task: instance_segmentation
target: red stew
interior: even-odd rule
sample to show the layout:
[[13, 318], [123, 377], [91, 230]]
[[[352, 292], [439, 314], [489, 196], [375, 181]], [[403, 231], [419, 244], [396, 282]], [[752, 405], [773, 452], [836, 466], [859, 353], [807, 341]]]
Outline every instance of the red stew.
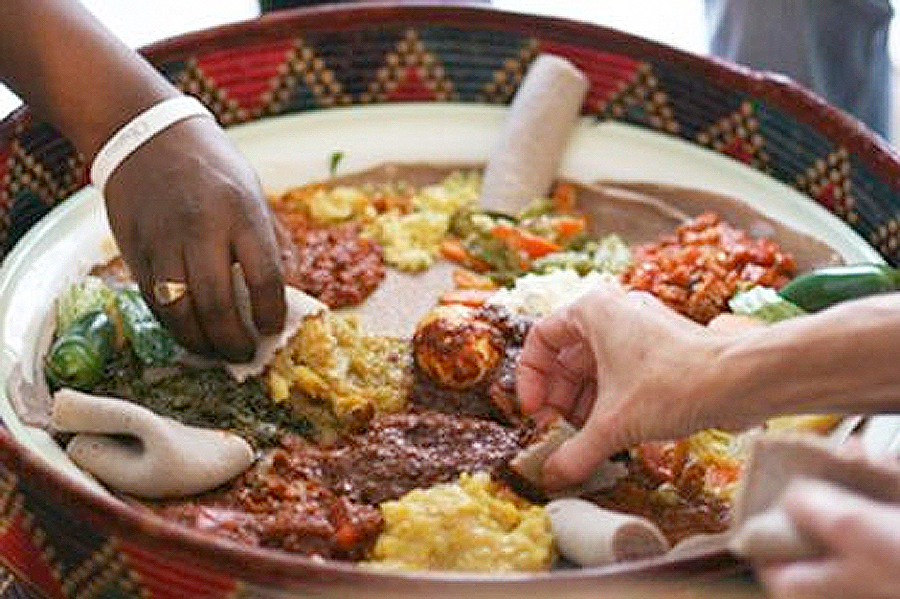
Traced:
[[[303, 216], [278, 214], [290, 237], [286, 240], [282, 234], [282, 259], [287, 282], [317, 298], [332, 308], [358, 305], [372, 293], [385, 277], [385, 267], [382, 248], [378, 243], [360, 235], [360, 225], [352, 222], [326, 226], [311, 225]], [[283, 247], [289, 243], [294, 247]]]
[[499, 476], [500, 469], [527, 443], [528, 430], [508, 428], [487, 420], [434, 412], [421, 412], [390, 415], [374, 419], [366, 431], [350, 437], [336, 447], [321, 448], [297, 436], [285, 436], [280, 447], [270, 451], [249, 471], [225, 488], [190, 501], [162, 505], [157, 508], [166, 518], [249, 545], [276, 548], [300, 554], [357, 561], [366, 558], [384, 524], [376, 504], [398, 498], [408, 491], [454, 480], [463, 472], [489, 471]]
[[650, 292], [677, 311], [704, 324], [727, 309], [727, 302], [742, 285], [762, 285], [779, 288], [786, 284], [794, 274], [796, 264], [793, 256], [783, 251], [774, 241], [752, 237], [720, 220], [716, 214], [705, 213], [678, 227], [672, 235], [665, 236], [661, 241], [637, 248], [631, 265], [622, 276], [623, 283], [632, 289]]
[[247, 545], [281, 549], [289, 552], [356, 561], [364, 559], [383, 528], [383, 520], [377, 507], [356, 503], [337, 494], [316, 480], [284, 477], [283, 464], [291, 462], [291, 454], [283, 448], [270, 451], [262, 461], [223, 490], [186, 502], [174, 503], [157, 508], [165, 518]]
[[[708, 473], [708, 468], [690, 457], [687, 444], [683, 441], [651, 442], [640, 445], [631, 452], [632, 458], [627, 463], [629, 473], [612, 488], [594, 493], [587, 498], [601, 506], [642, 516], [656, 523], [672, 544], [690, 536], [702, 533], [716, 533], [726, 530], [730, 521], [730, 508], [729, 504], [707, 493], [704, 486]], [[668, 487], [663, 493], [660, 489], [661, 485]]]

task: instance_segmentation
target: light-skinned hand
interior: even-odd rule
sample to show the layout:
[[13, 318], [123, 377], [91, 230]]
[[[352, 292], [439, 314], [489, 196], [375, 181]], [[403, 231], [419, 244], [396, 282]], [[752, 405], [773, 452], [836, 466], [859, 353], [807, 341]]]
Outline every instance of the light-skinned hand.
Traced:
[[793, 482], [784, 493], [781, 504], [800, 532], [827, 549], [827, 554], [822, 559], [761, 566], [757, 569], [758, 577], [772, 599], [892, 599], [900, 596], [900, 506], [871, 500], [833, 484], [814, 480]]
[[614, 285], [604, 284], [567, 307], [541, 319], [531, 329], [526, 339], [517, 372], [518, 393], [523, 411], [540, 421], [558, 413], [581, 430], [557, 450], [545, 464], [545, 484], [553, 489], [583, 481], [598, 465], [612, 454], [643, 440], [670, 438], [696, 430], [704, 425], [693, 399], [701, 366], [710, 362], [719, 345], [712, 341], [720, 337], [668, 308], [651, 295], [641, 292], [627, 292]]

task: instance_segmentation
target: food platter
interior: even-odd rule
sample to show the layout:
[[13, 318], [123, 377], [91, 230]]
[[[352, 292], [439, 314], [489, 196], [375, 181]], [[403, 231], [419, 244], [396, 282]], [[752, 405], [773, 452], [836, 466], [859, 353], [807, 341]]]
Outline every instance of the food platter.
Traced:
[[[500, 107], [432, 103], [335, 109], [265, 120], [230, 129], [232, 137], [258, 170], [265, 190], [275, 193], [299, 184], [329, 177], [329, 156], [341, 152], [339, 172], [356, 172], [384, 162], [479, 163], [486, 159], [506, 112]], [[714, 152], [626, 124], [581, 122], [562, 164], [561, 175], [579, 181], [606, 179], [639, 181], [695, 187], [740, 198], [759, 211], [835, 247], [845, 262], [880, 262], [877, 252], [840, 220], [793, 189]], [[14, 364], [33, 359], [44, 318], [53, 298], [92, 266], [113, 256], [116, 251], [99, 194], [87, 187], [58, 208], [27, 235], [8, 258], [0, 276], [0, 338], [4, 344], [0, 374], [5, 380]], [[46, 458], [51, 465], [92, 485], [42, 431], [22, 426], [6, 401], [2, 402], [2, 416], [16, 438]], [[436, 279], [419, 299], [422, 312], [445, 290]], [[370, 140], [389, 137], [390, 143], [374, 143]]]
[[[501, 107], [469, 104], [429, 103], [331, 109], [263, 120], [230, 129], [232, 137], [257, 169], [266, 190], [275, 193], [299, 184], [329, 176], [330, 157], [339, 152], [338, 174], [355, 172], [386, 162], [480, 163], [486, 160], [507, 111]], [[790, 225], [834, 248], [845, 262], [880, 262], [879, 254], [844, 223], [794, 189], [719, 154], [664, 135], [620, 123], [599, 123], [585, 118], [579, 125], [562, 165], [561, 176], [582, 182], [605, 179], [648, 182], [698, 188], [739, 198], [767, 216]], [[61, 205], [26, 235], [7, 259], [0, 275], [0, 339], [3, 343], [0, 374], [6, 380], [17, 363], [28, 365], [36, 359], [45, 317], [54, 297], [96, 263], [111, 257], [115, 251], [100, 197], [94, 189], [86, 188]], [[0, 414], [14, 439], [45, 468], [60, 474], [90, 502], [111, 500], [104, 489], [75, 467], [44, 431], [25, 426], [17, 417], [5, 394], [0, 402]], [[595, 576], [612, 578], [637, 571], [704, 572], [736, 565], [717, 550], [656, 562], [599, 569]], [[424, 294], [423, 305], [432, 304], [442, 290], [440, 281], [433, 281], [435, 288]], [[572, 573], [561, 572], [533, 576], [536, 581], [571, 577]], [[527, 578], [500, 576], [486, 580], [523, 582]], [[421, 574], [421, 578], [453, 579], [444, 574]], [[346, 574], [344, 565], [333, 568]], [[376, 575], [387, 580], [395, 575]]]
[[[276, 193], [301, 181], [329, 176], [333, 156], [341, 155], [336, 174], [343, 175], [387, 160], [483, 161], [526, 70], [542, 52], [568, 58], [586, 74], [589, 86], [581, 121], [560, 174], [577, 180], [609, 179], [681, 186], [743, 197], [764, 214], [773, 214], [839, 249], [845, 261], [898, 261], [897, 186], [900, 159], [892, 148], [856, 122], [787, 79], [692, 55], [624, 33], [585, 23], [506, 12], [465, 2], [458, 3], [346, 3], [277, 13], [235, 25], [183, 35], [142, 51], [181, 90], [200, 98], [227, 127], [260, 172], [267, 190]], [[477, 597], [540, 596], [570, 597], [759, 596], [749, 577], [727, 575], [747, 568], [717, 545], [667, 559], [531, 574], [383, 573], [336, 561], [307, 558], [234, 544], [132, 509], [72, 467], [46, 433], [26, 427], [13, 415], [6, 394], [0, 400], [0, 475], [4, 491], [0, 515], [0, 565], [45, 596], [225, 598], [230, 597]], [[8, 255], [0, 273], [1, 375], [16, 374], [16, 362], [36, 359], [50, 298], [113, 251], [98, 195], [84, 186], [84, 165], [68, 143], [26, 109], [0, 123], [0, 198], [6, 211], [0, 225]], [[896, 422], [881, 416], [868, 419], [874, 447], [895, 447]], [[856, 421], [848, 419], [835, 438], [840, 440]], [[35, 226], [36, 217], [66, 199]]]

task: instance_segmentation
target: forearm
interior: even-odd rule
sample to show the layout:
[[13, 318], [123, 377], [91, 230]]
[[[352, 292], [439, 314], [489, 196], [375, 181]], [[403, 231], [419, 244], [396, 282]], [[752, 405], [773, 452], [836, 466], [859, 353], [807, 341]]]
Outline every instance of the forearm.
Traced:
[[900, 293], [878, 296], [841, 305], [814, 315], [783, 322], [743, 336], [733, 343], [727, 343], [709, 373], [711, 377], [724, 377], [725, 384], [708, 386], [717, 391], [709, 395], [705, 411], [709, 414], [734, 414], [735, 422], [725, 423], [739, 426], [753, 424], [776, 414], [819, 412], [867, 413], [900, 410], [900, 365], [896, 362], [900, 352]]
[[73, 141], [80, 152], [90, 159], [116, 130], [137, 114], [160, 100], [174, 95], [178, 92], [140, 56], [117, 39], [76, 0], [1, 0], [0, 5], [0, 77], [34, 109]]

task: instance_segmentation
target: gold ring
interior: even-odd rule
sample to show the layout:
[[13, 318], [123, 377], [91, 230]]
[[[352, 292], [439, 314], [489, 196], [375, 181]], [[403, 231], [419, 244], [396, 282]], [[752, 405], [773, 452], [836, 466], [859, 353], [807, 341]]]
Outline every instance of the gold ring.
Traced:
[[161, 281], [153, 284], [153, 294], [159, 305], [169, 305], [178, 301], [184, 297], [187, 291], [187, 284], [179, 281]]

